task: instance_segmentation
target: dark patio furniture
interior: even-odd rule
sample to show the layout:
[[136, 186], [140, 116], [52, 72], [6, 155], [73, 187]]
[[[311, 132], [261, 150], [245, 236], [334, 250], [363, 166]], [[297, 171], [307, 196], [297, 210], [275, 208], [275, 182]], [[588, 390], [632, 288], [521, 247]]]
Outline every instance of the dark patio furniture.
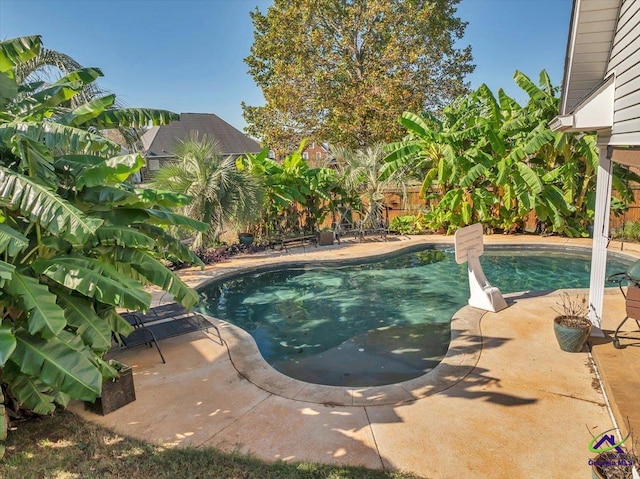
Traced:
[[[608, 281], [617, 283], [621, 292], [625, 298], [625, 304], [626, 316], [617, 327], [614, 333], [613, 344], [616, 349], [621, 349], [619, 334], [620, 330], [629, 318], [635, 321], [638, 328], [637, 332], [640, 332], [640, 261], [637, 261], [624, 272], [616, 273], [608, 277]], [[623, 283], [627, 283], [627, 289], [626, 294], [623, 288]]]
[[145, 344], [151, 347], [155, 346], [164, 364], [166, 361], [158, 343], [161, 340], [211, 328], [215, 329], [221, 344], [223, 344], [220, 332], [217, 326], [209, 321], [203, 316], [193, 311], [189, 311], [177, 303], [170, 303], [150, 309], [146, 314], [138, 312], [125, 313], [121, 316], [135, 328], [129, 336], [121, 338], [115, 348], [129, 348]]

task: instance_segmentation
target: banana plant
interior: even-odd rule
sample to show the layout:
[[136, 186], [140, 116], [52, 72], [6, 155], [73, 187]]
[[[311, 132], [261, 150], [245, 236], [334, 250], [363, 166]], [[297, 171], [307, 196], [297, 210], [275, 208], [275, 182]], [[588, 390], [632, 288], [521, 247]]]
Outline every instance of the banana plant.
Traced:
[[[0, 426], [6, 424], [5, 407], [29, 409], [39, 414], [49, 414], [58, 406], [65, 407], [70, 398], [92, 401], [101, 395], [102, 379], [117, 374], [102, 358], [111, 345], [112, 334], [128, 335], [132, 328], [118, 313], [119, 308], [146, 311], [152, 298], [143, 286], [155, 285], [173, 294], [175, 299], [189, 308], [197, 302], [196, 293], [162, 264], [162, 260], [174, 259], [201, 264], [197, 258], [177, 240], [164, 231], [168, 225], [178, 224], [198, 230], [206, 229], [206, 224], [174, 213], [173, 209], [189, 202], [190, 198], [175, 193], [136, 188], [125, 180], [143, 166], [145, 160], [137, 154], [123, 154], [121, 147], [100, 135], [101, 130], [123, 126], [139, 127], [148, 124], [161, 124], [178, 118], [170, 112], [146, 109], [116, 109], [110, 96], [73, 107], [71, 100], [84, 88], [102, 75], [98, 68], [84, 68], [71, 72], [52, 84], [18, 83], [15, 70], [37, 55], [41, 47], [40, 36], [31, 36], [0, 42], [0, 218], [0, 377], [4, 399], [0, 409]], [[0, 440], [4, 435], [4, 428], [0, 427]]]
[[[434, 189], [440, 199], [431, 203], [427, 218], [432, 229], [449, 232], [475, 222], [481, 222], [490, 229], [511, 232], [521, 231], [528, 216], [534, 211], [543, 230], [573, 237], [587, 235], [587, 227], [593, 220], [593, 195], [598, 159], [594, 135], [576, 135], [550, 131], [548, 124], [558, 111], [557, 88], [552, 85], [545, 70], [540, 73], [538, 85], [521, 72], [516, 72], [513, 79], [527, 94], [530, 100], [523, 107], [501, 89], [496, 96], [484, 85], [448, 106], [439, 118], [405, 112], [399, 120], [409, 133], [404, 140], [387, 146], [388, 153], [382, 176], [387, 177], [399, 169], [407, 166], [424, 171], [421, 194], [425, 197]], [[624, 202], [633, 198], [628, 182], [640, 180], [635, 173], [617, 167], [614, 173], [614, 184]]]

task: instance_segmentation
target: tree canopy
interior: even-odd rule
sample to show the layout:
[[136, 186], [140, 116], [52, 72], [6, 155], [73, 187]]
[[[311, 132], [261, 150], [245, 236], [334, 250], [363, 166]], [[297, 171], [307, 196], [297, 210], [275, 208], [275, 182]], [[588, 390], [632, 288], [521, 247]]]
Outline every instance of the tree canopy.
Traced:
[[466, 24], [455, 16], [457, 0], [276, 0], [264, 13], [257, 9], [250, 14], [254, 25], [254, 42], [249, 56], [245, 60], [254, 79], [262, 90], [266, 103], [263, 107], [243, 104], [248, 133], [259, 138], [279, 155], [293, 151], [303, 138], [340, 144], [352, 148], [361, 148], [377, 142], [390, 142], [402, 134], [397, 118], [404, 111], [439, 111], [453, 99], [466, 92], [465, 75], [473, 71], [471, 47], [459, 48], [455, 44], [463, 35]]

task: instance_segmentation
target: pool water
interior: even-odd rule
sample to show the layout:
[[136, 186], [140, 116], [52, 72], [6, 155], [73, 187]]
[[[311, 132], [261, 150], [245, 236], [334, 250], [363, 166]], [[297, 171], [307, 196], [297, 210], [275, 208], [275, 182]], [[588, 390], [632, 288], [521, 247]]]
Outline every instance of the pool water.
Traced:
[[[450, 321], [457, 310], [467, 304], [469, 294], [467, 266], [455, 264], [453, 250], [431, 249], [406, 253], [375, 262], [343, 267], [312, 267], [255, 273], [206, 285], [201, 291], [201, 310], [212, 316], [228, 321], [246, 330], [255, 340], [262, 355], [274, 368], [291, 377], [313, 383], [342, 386], [371, 386], [394, 383], [423, 375], [437, 365], [446, 354], [450, 338]], [[486, 250], [480, 262], [491, 285], [499, 287], [503, 293], [589, 287], [590, 254], [527, 249], [523, 250]], [[610, 257], [607, 274], [626, 270], [630, 264]]]

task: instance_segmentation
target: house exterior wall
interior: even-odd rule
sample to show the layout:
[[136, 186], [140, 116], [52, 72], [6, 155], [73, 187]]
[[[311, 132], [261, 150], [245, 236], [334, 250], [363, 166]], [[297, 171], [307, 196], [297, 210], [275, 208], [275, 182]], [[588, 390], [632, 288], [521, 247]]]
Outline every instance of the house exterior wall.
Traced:
[[607, 69], [607, 74], [616, 72], [614, 108], [614, 122], [609, 145], [640, 145], [640, 3], [636, 0], [623, 0], [613, 42]]
[[303, 155], [306, 154], [305, 158], [308, 162], [311, 167], [320, 167], [329, 156], [328, 151], [320, 144], [315, 142], [311, 144], [304, 150]]
[[565, 67], [565, 83], [563, 87], [563, 100], [560, 113], [566, 114], [573, 110], [579, 102], [589, 94], [605, 77], [607, 62], [612, 46], [612, 38], [610, 32], [614, 30], [618, 18], [619, 6], [618, 2], [609, 0], [604, 2], [600, 0], [576, 0], [572, 17], [571, 34]]

